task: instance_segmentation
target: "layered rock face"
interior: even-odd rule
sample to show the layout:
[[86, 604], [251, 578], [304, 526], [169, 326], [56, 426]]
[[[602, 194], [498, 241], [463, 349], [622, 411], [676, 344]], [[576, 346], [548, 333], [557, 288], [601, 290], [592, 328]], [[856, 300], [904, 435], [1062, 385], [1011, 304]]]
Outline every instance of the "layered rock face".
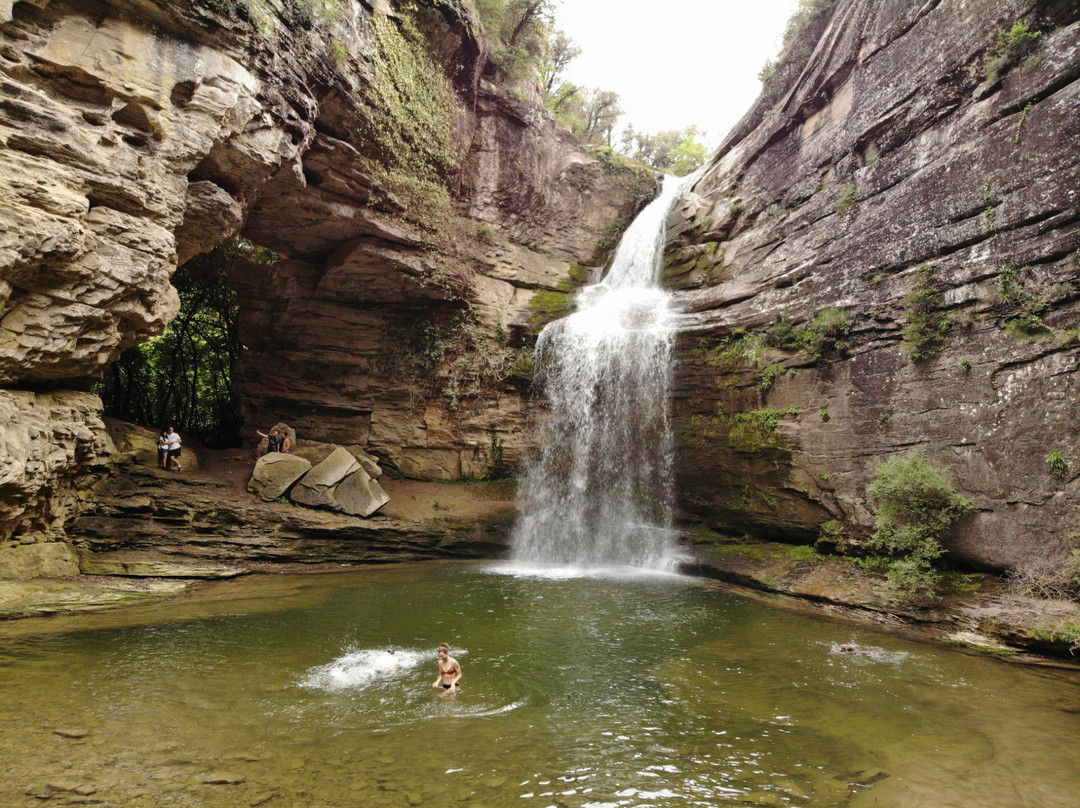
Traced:
[[686, 312], [675, 404], [680, 435], [679, 490], [685, 512], [722, 529], [800, 541], [813, 540], [827, 521], [830, 534], [858, 540], [872, 529], [873, 513], [865, 491], [880, 460], [917, 449], [953, 476], [958, 489], [979, 507], [956, 528], [949, 547], [962, 561], [993, 570], [1062, 562], [1078, 529], [1080, 443], [1077, 421], [1080, 141], [1080, 16], [1075, 3], [1023, 1], [900, 3], [877, 0], [840, 0], [794, 44], [760, 99], [679, 203], [666, 274]]
[[[11, 390], [4, 436], [32, 435], [5, 459], [0, 555], [19, 542], [60, 537], [80, 480], [97, 472], [108, 447], [94, 398], [84, 392], [121, 351], [161, 332], [178, 309], [178, 297], [168, 281], [177, 264], [239, 233], [285, 256], [276, 266], [238, 265], [232, 275], [241, 296], [243, 338], [251, 348], [238, 375], [252, 428], [287, 419], [305, 437], [363, 447], [418, 477], [453, 477], [487, 468], [486, 451], [520, 452], [521, 392], [509, 371], [536, 290], [567, 291], [573, 264], [588, 262], [606, 225], [630, 214], [653, 180], [620, 175], [581, 151], [538, 108], [508, 98], [483, 78], [487, 57], [467, 9], [455, 2], [254, 2], [95, 0], [2, 1], [0, 21], [0, 384]], [[460, 362], [457, 352], [478, 346], [487, 351]]]

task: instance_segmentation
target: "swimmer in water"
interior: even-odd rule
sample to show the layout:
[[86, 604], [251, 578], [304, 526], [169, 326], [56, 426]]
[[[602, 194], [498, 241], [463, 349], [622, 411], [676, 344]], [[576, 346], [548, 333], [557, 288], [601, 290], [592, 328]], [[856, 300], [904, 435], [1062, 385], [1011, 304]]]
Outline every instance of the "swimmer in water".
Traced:
[[443, 643], [437, 650], [439, 674], [432, 686], [436, 688], [442, 687], [445, 691], [442, 695], [447, 695], [451, 693], [455, 693], [460, 689], [459, 682], [462, 677], [462, 670], [460, 665], [449, 653], [449, 644]]

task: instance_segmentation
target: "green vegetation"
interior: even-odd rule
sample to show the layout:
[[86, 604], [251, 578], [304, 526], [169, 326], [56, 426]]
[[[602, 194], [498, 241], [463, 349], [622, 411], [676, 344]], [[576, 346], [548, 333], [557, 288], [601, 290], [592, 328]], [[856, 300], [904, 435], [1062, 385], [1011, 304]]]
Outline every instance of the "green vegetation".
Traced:
[[531, 380], [535, 372], [535, 360], [533, 347], [529, 345], [524, 345], [517, 349], [513, 362], [510, 375], [525, 379]]
[[713, 416], [694, 414], [682, 422], [680, 436], [683, 445], [698, 446], [717, 443], [732, 451], [749, 453], [784, 448], [787, 444], [778, 431], [779, 421], [786, 416], [798, 416], [797, 407], [781, 408], [763, 408], [727, 414], [718, 405], [717, 414]]
[[554, 27], [556, 0], [473, 0], [491, 50], [491, 58], [497, 79], [512, 87], [538, 86], [543, 94], [546, 106], [560, 122], [587, 144], [612, 146], [615, 125], [622, 113], [617, 93], [599, 89], [581, 87], [562, 78], [566, 68], [582, 51], [566, 33]]
[[539, 290], [533, 296], [530, 301], [529, 327], [531, 331], [538, 333], [547, 324], [570, 314], [575, 310], [575, 304], [573, 296], [566, 292]]
[[474, 5], [492, 51], [491, 57], [500, 79], [511, 84], [527, 81], [538, 81], [543, 77], [546, 84], [553, 85], [564, 68], [580, 53], [580, 49], [562, 32], [553, 30], [553, 17], [556, 3], [552, 0], [474, 0]]
[[618, 217], [608, 223], [601, 234], [596, 246], [596, 252], [597, 256], [602, 256], [607, 254], [616, 248], [621, 237], [632, 221], [630, 217]]
[[242, 421], [231, 391], [232, 370], [243, 349], [238, 336], [239, 310], [236, 293], [229, 287], [227, 271], [238, 259], [270, 264], [279, 257], [240, 238], [192, 259], [178, 269], [171, 280], [180, 295], [180, 312], [164, 333], [124, 352], [106, 371], [96, 390], [103, 400], [105, 415], [159, 429], [172, 424], [185, 436], [201, 441], [213, 449], [238, 445]]
[[1015, 267], [1005, 266], [1000, 269], [997, 280], [998, 311], [1004, 315], [1004, 331], [1017, 338], [1035, 339], [1052, 336], [1066, 342], [1075, 336], [1076, 332], [1054, 329], [1044, 321], [1043, 316], [1050, 311], [1054, 300], [1068, 295], [1071, 290], [1069, 284], [1059, 284], [1047, 289], [1040, 289], [1035, 282], [1033, 269], [1028, 266]]
[[637, 132], [631, 127], [627, 127], [622, 136], [622, 148], [633, 159], [675, 176], [685, 176], [693, 172], [703, 164], [707, 156], [706, 146], [697, 140], [700, 133], [696, 126], [689, 126], [681, 130], [667, 130], [652, 134]]
[[[694, 353], [698, 358], [723, 373], [734, 373], [745, 367], [758, 368], [767, 346], [765, 334], [736, 329], [729, 335], [721, 339], [711, 346], [698, 348]], [[779, 375], [770, 373], [758, 376], [759, 386], [772, 388]]]
[[436, 310], [429, 313], [427, 318], [403, 322], [389, 342], [401, 348], [376, 357], [375, 365], [379, 375], [400, 377], [408, 381], [415, 408], [432, 399], [440, 400], [448, 412], [457, 413], [468, 403], [479, 401], [489, 394], [497, 397], [500, 385], [512, 377], [530, 378], [533, 368], [532, 347], [511, 348], [507, 343], [509, 334], [500, 326], [493, 330], [482, 322], [476, 309], [467, 304], [462, 308]]
[[946, 552], [939, 542], [955, 521], [975, 509], [975, 505], [956, 491], [948, 473], [934, 466], [919, 452], [890, 458], [876, 467], [874, 479], [867, 491], [869, 501], [875, 505], [875, 529], [868, 541], [869, 548], [889, 561], [884, 589], [890, 598], [907, 599], [936, 596], [940, 575], [932, 564]]
[[[774, 75], [779, 63], [792, 53], [796, 42], [807, 28], [836, 4], [836, 0], [799, 0], [798, 5], [786, 25], [779, 54], [776, 58], [767, 61], [758, 74], [759, 79], [765, 84]], [[809, 58], [809, 50], [804, 55]], [[799, 56], [804, 56], [801, 52]]]
[[742, 452], [755, 452], [767, 449], [783, 447], [784, 442], [778, 431], [778, 425], [781, 418], [786, 415], [798, 415], [798, 409], [794, 407], [784, 409], [770, 408], [758, 409], [726, 415], [718, 413], [719, 420], [727, 429], [727, 437], [729, 446], [732, 450]]
[[1006, 70], [1021, 59], [1031, 54], [1041, 36], [1041, 32], [1030, 31], [1025, 22], [1017, 22], [1012, 28], [999, 31], [996, 41], [992, 50], [987, 56], [985, 62], [985, 77], [988, 82], [995, 83]]
[[372, 56], [373, 71], [370, 101], [375, 108], [360, 133], [371, 170], [388, 196], [384, 203], [404, 218], [439, 233], [449, 221], [450, 203], [447, 181], [456, 161], [452, 137], [452, 85], [440, 66], [431, 58], [428, 42], [415, 23], [416, 0], [402, 0], [397, 20], [383, 15], [374, 15], [371, 20], [374, 45]]
[[384, 357], [379, 370], [386, 374], [403, 373], [414, 381], [422, 398], [441, 395], [449, 412], [457, 412], [466, 400], [482, 398], [484, 392], [506, 380], [522, 367], [519, 352], [506, 346], [506, 332], [499, 328], [494, 335], [489, 334], [481, 322], [477, 311], [469, 305], [450, 319], [436, 318], [415, 325], [402, 337], [407, 349], [401, 356]]
[[1067, 622], [1057, 626], [1049, 627], [1035, 627], [1028, 633], [1028, 637], [1037, 641], [1066, 650], [1073, 654], [1080, 650], [1080, 624]]
[[781, 362], [764, 363], [767, 350], [805, 351], [813, 361], [819, 361], [829, 352], [845, 350], [848, 346], [847, 338], [850, 332], [850, 315], [843, 308], [831, 307], [821, 311], [805, 326], [798, 326], [791, 320], [780, 314], [768, 332], [750, 332], [738, 329], [708, 348], [698, 348], [693, 352], [697, 359], [717, 369], [718, 375], [717, 388], [722, 389], [738, 386], [743, 369], [753, 369], [757, 387], [764, 393], [771, 391], [783, 376], [795, 376], [796, 369], [787, 367]]
[[[539, 86], [547, 107], [557, 120], [587, 145], [613, 148], [617, 123], [622, 115], [618, 94], [604, 89], [580, 86], [565, 79], [566, 68], [580, 55], [581, 49], [568, 35], [555, 26], [556, 0], [473, 0], [490, 46], [496, 77], [512, 87]], [[695, 170], [705, 160], [707, 148], [697, 140], [698, 131], [691, 127], [685, 130], [662, 132], [652, 135], [627, 130], [622, 139], [622, 150], [633, 159], [646, 163], [657, 169], [681, 176]]]
[[1029, 113], [1034, 106], [1034, 102], [1028, 102], [1023, 109], [1018, 122], [1016, 134], [1014, 138], [1014, 143], [1018, 144], [1020, 142], [1025, 122]]
[[850, 315], [844, 308], [830, 307], [821, 311], [804, 327], [798, 326], [782, 315], [778, 315], [773, 326], [766, 335], [766, 344], [771, 347], [792, 351], [801, 350], [806, 352], [815, 360], [819, 360], [827, 353], [845, 350], [848, 346], [847, 338], [850, 334], [851, 324]]
[[[655, 171], [642, 163], [618, 153], [606, 146], [587, 146], [587, 151], [598, 160], [605, 175], [615, 178], [622, 186], [634, 194], [634, 214], [638, 212], [656, 197], [658, 188]], [[629, 224], [629, 219], [620, 219], [617, 224], [609, 225], [601, 241], [607, 241], [607, 248], [614, 247], [622, 233]]]
[[936, 358], [944, 345], [945, 335], [951, 326], [948, 314], [941, 311], [944, 298], [936, 268], [931, 264], [924, 264], [916, 269], [914, 289], [904, 299], [906, 322], [902, 330], [903, 348], [913, 360]]
[[[487, 468], [483, 479], [489, 481], [513, 479], [516, 470], [505, 462], [502, 439], [498, 437], [496, 423], [490, 423], [488, 428], [489, 442], [487, 449]], [[474, 454], [478, 456], [483, 453], [483, 448], [478, 444]]]
[[860, 203], [858, 189], [855, 184], [850, 184], [844, 187], [835, 205], [836, 213], [841, 216], [845, 216], [857, 213]]
[[1057, 449], [1053, 449], [1046, 455], [1045, 460], [1053, 475], [1059, 479], [1063, 479], [1067, 476], [1069, 467], [1068, 462], [1061, 450]]
[[228, 15], [251, 24], [255, 30], [263, 34], [273, 33], [283, 28], [292, 33], [298, 43], [312, 49], [325, 47], [325, 53], [337, 63], [347, 56], [343, 43], [328, 32], [328, 28], [343, 17], [346, 0], [287, 0], [279, 5], [263, 0], [194, 0], [195, 3], [218, 14]]
[[818, 529], [818, 543], [832, 547], [840, 547], [846, 544], [847, 540], [847, 532], [843, 524], [837, 520], [828, 520], [820, 525]]
[[[528, 322], [530, 331], [537, 335], [547, 324], [570, 314], [576, 309], [575, 292], [588, 283], [590, 276], [589, 268], [581, 265], [571, 265], [568, 279], [560, 283], [556, 290], [545, 289], [536, 291], [530, 301], [530, 310]], [[614, 233], [616, 227], [625, 228], [627, 223], [620, 220], [621, 224], [612, 223], [609, 228], [610, 237], [617, 242], [617, 237]]]
[[789, 370], [785, 370], [782, 364], [778, 363], [770, 363], [758, 371], [756, 375], [759, 387], [763, 393], [769, 392], [775, 385], [780, 377], [785, 374], [791, 374], [795, 371]]

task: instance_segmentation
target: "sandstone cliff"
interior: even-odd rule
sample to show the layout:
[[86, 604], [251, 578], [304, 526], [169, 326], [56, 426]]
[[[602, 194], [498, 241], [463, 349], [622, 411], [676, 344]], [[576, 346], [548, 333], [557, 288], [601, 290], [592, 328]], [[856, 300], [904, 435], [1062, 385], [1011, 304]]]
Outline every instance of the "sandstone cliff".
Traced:
[[527, 365], [526, 336], [536, 294], [560, 296], [581, 279], [605, 230], [652, 193], [653, 178], [587, 155], [538, 108], [490, 82], [485, 47], [468, 7], [457, 2], [326, 0], [159, 0], [0, 0], [0, 392], [5, 450], [0, 469], [0, 575], [75, 572], [62, 527], [107, 455], [107, 441], [91, 385], [122, 350], [162, 331], [179, 305], [169, 279], [177, 264], [239, 233], [283, 256], [275, 266], [237, 265], [231, 277], [241, 296], [243, 339], [250, 348], [237, 375], [251, 428], [285, 419], [310, 439], [363, 445], [406, 474], [430, 478], [482, 473], [499, 453], [520, 453], [521, 387], [513, 371]]
[[687, 314], [677, 379], [679, 494], [686, 513], [720, 529], [801, 542], [814, 541], [824, 523], [832, 541], [865, 537], [874, 522], [865, 495], [876, 461], [917, 448], [953, 475], [959, 489], [979, 505], [949, 539], [954, 556], [978, 568], [1003, 570], [1037, 562], [1059, 566], [1076, 539], [1080, 465], [1077, 401], [1080, 156], [1080, 14], [1077, 3], [1024, 0], [893, 2], [886, 0], [838, 0], [791, 48], [757, 103], [727, 139], [675, 212], [666, 274]]

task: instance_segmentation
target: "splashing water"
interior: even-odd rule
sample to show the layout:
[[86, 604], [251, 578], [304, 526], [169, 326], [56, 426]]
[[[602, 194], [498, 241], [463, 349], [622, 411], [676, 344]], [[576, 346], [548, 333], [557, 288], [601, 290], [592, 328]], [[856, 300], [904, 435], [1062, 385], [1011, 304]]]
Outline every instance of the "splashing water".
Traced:
[[397, 679], [423, 663], [431, 662], [434, 658], [433, 652], [408, 649], [383, 650], [373, 649], [352, 650], [327, 664], [311, 669], [300, 683], [300, 686], [330, 692], [365, 688], [377, 681], [385, 679]]
[[582, 290], [576, 312], [545, 327], [536, 344], [537, 381], [545, 393], [549, 407], [541, 427], [539, 456], [526, 472], [519, 493], [519, 515], [513, 535], [513, 560], [519, 564], [567, 566], [588, 569], [615, 567], [666, 569], [674, 558], [674, 538], [671, 526], [672, 439], [669, 424], [669, 394], [675, 321], [669, 294], [658, 286], [669, 209], [682, 184], [667, 177], [661, 195], [639, 214], [621, 240], [610, 272], [602, 283]]

